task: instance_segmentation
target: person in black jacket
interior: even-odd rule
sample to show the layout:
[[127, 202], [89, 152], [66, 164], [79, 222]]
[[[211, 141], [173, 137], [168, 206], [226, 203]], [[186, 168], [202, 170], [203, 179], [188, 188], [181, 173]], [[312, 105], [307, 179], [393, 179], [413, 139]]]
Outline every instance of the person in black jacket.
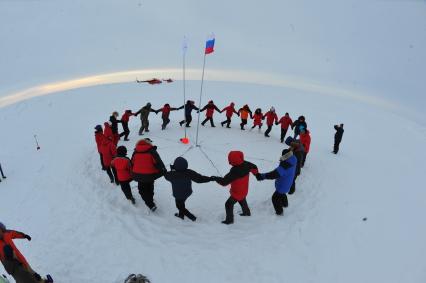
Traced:
[[345, 124], [340, 124], [340, 126], [336, 125], [334, 125], [334, 129], [336, 130], [334, 141], [334, 148], [333, 153], [336, 154], [338, 153], [339, 149], [340, 142], [341, 142], [344, 131], [343, 127], [344, 125]]
[[149, 115], [151, 112], [157, 113], [156, 111], [152, 109], [152, 107], [151, 103], [148, 102], [147, 104], [134, 114], [134, 116], [136, 116], [140, 114], [141, 126], [139, 130], [139, 135], [143, 135], [143, 132], [149, 132]]
[[[0, 172], [3, 179], [6, 179], [6, 177], [3, 172], [1, 165], [0, 163]], [[1, 183], [1, 178], [0, 181]]]
[[113, 135], [113, 142], [117, 145], [120, 138], [120, 136], [118, 132], [118, 123], [122, 123], [120, 122], [122, 121], [117, 119], [119, 115], [118, 112], [114, 111], [110, 117], [109, 120], [111, 123], [111, 127]]
[[299, 116], [299, 117], [291, 126], [292, 129], [294, 129], [294, 139], [296, 139], [302, 129], [307, 129], [307, 124], [304, 116]]
[[179, 122], [180, 126], [181, 126], [185, 123], [186, 123], [186, 127], [190, 127], [190, 123], [192, 122], [192, 114], [191, 116], [192, 110], [198, 110], [200, 109], [193, 104], [196, 102], [189, 100], [188, 99], [186, 103], [184, 106], [185, 116], [185, 120], [183, 120]]
[[192, 213], [187, 210], [185, 206], [185, 202], [192, 193], [192, 181], [199, 183], [206, 183], [214, 180], [210, 177], [204, 176], [188, 168], [188, 163], [186, 159], [182, 157], [177, 157], [175, 160], [173, 165], [171, 165], [171, 171], [165, 173], [164, 177], [172, 184], [173, 195], [175, 199], [176, 206], [179, 211], [175, 216], [184, 219], [185, 216], [191, 220], [196, 222], [196, 217]]

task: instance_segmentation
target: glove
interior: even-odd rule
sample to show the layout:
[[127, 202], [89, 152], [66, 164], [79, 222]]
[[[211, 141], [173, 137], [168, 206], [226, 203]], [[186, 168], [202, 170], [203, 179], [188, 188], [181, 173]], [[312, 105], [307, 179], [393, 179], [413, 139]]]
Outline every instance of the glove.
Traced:
[[262, 174], [259, 173], [255, 175], [256, 179], [259, 181], [263, 181], [265, 178], [263, 174]]
[[14, 259], [14, 255], [12, 247], [9, 245], [5, 245], [3, 249], [4, 253], [5, 259], [9, 260], [13, 260]]
[[29, 241], [31, 241], [31, 237], [28, 235], [24, 235], [24, 238], [28, 240]]
[[34, 273], [34, 277], [36, 280], [37, 281], [41, 281], [42, 279], [40, 275], [38, 273]]

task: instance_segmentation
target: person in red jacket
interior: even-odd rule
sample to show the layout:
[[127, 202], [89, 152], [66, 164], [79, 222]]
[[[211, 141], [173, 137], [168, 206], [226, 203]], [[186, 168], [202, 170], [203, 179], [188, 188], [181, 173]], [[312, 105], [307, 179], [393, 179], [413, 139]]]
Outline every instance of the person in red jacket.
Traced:
[[213, 119], [214, 110], [220, 113], [222, 113], [214, 103], [211, 99], [200, 111], [201, 112], [205, 111], [206, 109], [206, 117], [204, 121], [200, 124], [203, 126], [209, 121], [210, 121], [211, 127], [215, 127]]
[[229, 173], [224, 176], [223, 178], [219, 177], [213, 177], [212, 179], [222, 186], [226, 186], [231, 184], [230, 195], [228, 199], [225, 204], [226, 215], [226, 219], [221, 223], [226, 224], [232, 224], [234, 220], [233, 208], [236, 202], [238, 202], [242, 208], [242, 212], [241, 216], [250, 216], [251, 214], [246, 199], [248, 193], [249, 181], [249, 174], [251, 173], [255, 175], [259, 173], [256, 165], [244, 160], [244, 156], [243, 152], [239, 151], [231, 151], [228, 155], [228, 159], [229, 163], [232, 167]]
[[131, 159], [132, 163], [132, 179], [138, 182], [138, 189], [140, 194], [146, 205], [151, 211], [155, 211], [157, 208], [155, 204], [153, 199], [154, 195], [154, 184], [155, 180], [161, 177], [167, 171], [162, 160], [157, 151], [157, 147], [152, 145], [152, 141], [147, 138], [141, 140], [137, 143], [133, 154]]
[[112, 159], [116, 156], [117, 152], [115, 143], [113, 141], [113, 136], [106, 136], [103, 140], [101, 147], [102, 158], [104, 167], [110, 179], [111, 183], [114, 183], [114, 176], [111, 169], [111, 163]]
[[132, 202], [132, 204], [135, 204], [135, 200], [132, 194], [131, 189], [130, 183], [132, 180], [131, 171], [132, 165], [130, 160], [127, 156], [127, 148], [124, 146], [119, 146], [117, 149], [117, 156], [112, 160], [111, 165], [115, 178], [116, 184], [120, 184], [122, 190], [126, 198]]
[[254, 129], [255, 127], [259, 127], [259, 131], [260, 130], [263, 124], [262, 122], [263, 118], [263, 114], [261, 108], [257, 108], [253, 116], [253, 121], [254, 119], [253, 125], [251, 129]]
[[263, 118], [266, 118], [267, 129], [264, 134], [265, 137], [270, 137], [269, 134], [272, 129], [273, 124], [277, 122], [278, 122], [278, 117], [276, 113], [275, 114], [275, 109], [276, 108], [272, 107], [269, 109], [271, 110], [266, 113], [265, 114]]
[[113, 137], [113, 134], [111, 126], [111, 122], [105, 122], [104, 125], [104, 131], [103, 133], [105, 137]]
[[285, 116], [281, 117], [281, 118], [276, 124], [276, 125], [281, 124], [281, 139], [280, 137], [281, 143], [283, 143], [289, 126], [293, 124], [293, 122], [290, 116], [289, 117], [289, 113], [285, 113]]
[[238, 116], [240, 116], [234, 107], [236, 105], [232, 102], [229, 106], [225, 107], [221, 112], [227, 111], [226, 112], [226, 117], [227, 119], [221, 123], [222, 128], [226, 123], [227, 126], [225, 127], [230, 128], [231, 118], [235, 112]]
[[303, 145], [305, 150], [303, 156], [302, 163], [301, 161], [301, 166], [303, 169], [306, 159], [307, 155], [309, 152], [311, 141], [310, 131], [306, 129], [302, 129], [300, 132], [300, 140]]
[[95, 128], [95, 139], [97, 147], [97, 150], [100, 156], [100, 160], [102, 168], [102, 170], [106, 170], [104, 168], [102, 157], [101, 148], [104, 137], [103, 130], [101, 125], [97, 125]]
[[171, 122], [170, 121], [169, 116], [171, 111], [174, 111], [179, 110], [185, 108], [182, 106], [178, 108], [172, 107], [167, 102], [163, 107], [155, 111], [155, 113], [163, 112], [162, 113], [162, 119], [163, 121], [162, 126], [162, 130], [165, 130], [167, 125]]
[[6, 271], [14, 278], [16, 282], [21, 283], [54, 282], [51, 280], [43, 280], [40, 275], [33, 270], [25, 258], [15, 245], [13, 241], [15, 239], [26, 239], [31, 242], [31, 237], [21, 232], [16, 231], [12, 230], [7, 230], [4, 224], [0, 222], [0, 259]]
[[128, 125], [129, 121], [131, 116], [134, 116], [134, 112], [133, 114], [131, 110], [126, 110], [122, 116], [120, 120], [123, 128], [123, 132], [119, 135], [120, 138], [124, 136], [124, 141], [129, 141], [128, 137], [130, 133], [130, 131]]

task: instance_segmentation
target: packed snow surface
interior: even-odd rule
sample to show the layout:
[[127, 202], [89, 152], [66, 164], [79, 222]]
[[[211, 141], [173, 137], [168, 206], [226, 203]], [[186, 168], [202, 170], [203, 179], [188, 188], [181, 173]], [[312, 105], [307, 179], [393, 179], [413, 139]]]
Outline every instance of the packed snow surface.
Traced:
[[[138, 197], [136, 208], [130, 205], [118, 187], [110, 184], [107, 175], [101, 171], [92, 129], [96, 124], [104, 123], [113, 110], [137, 109], [149, 101], [156, 109], [167, 102], [179, 107], [183, 102], [180, 83], [156, 86], [130, 84], [119, 84], [80, 89], [34, 99], [3, 108], [0, 115], [5, 134], [2, 140], [2, 159], [8, 178], [1, 186], [1, 219], [12, 228], [23, 230], [34, 238], [32, 242], [16, 241], [36, 270], [54, 275], [58, 282], [118, 282], [129, 273], [142, 272], [156, 282], [281, 282], [286, 279], [295, 282], [421, 282], [425, 277], [425, 263], [421, 259], [425, 251], [425, 228], [417, 217], [424, 214], [426, 194], [421, 188], [422, 161], [426, 154], [419, 150], [425, 142], [425, 132], [413, 122], [373, 105], [348, 99], [341, 99], [277, 87], [210, 82], [205, 85], [204, 100], [212, 99], [221, 107], [232, 101], [266, 109], [274, 105], [279, 114], [305, 115], [312, 135], [312, 147], [305, 167], [298, 181], [296, 194], [289, 197], [290, 204], [283, 218], [274, 214], [270, 198], [274, 190], [272, 181], [258, 182], [251, 177], [248, 201], [253, 217], [237, 217], [234, 225], [226, 226], [220, 223], [224, 216], [224, 205], [229, 190], [214, 183], [196, 185], [187, 206], [198, 218], [196, 223], [176, 219], [170, 184], [163, 179], [156, 181], [155, 199], [159, 208], [155, 213], [148, 212], [134, 187], [133, 194]], [[172, 111], [172, 122], [167, 130], [161, 132], [159, 115], [151, 114], [151, 131], [148, 135], [156, 144], [165, 163], [170, 164], [179, 154], [188, 159], [190, 167], [206, 175], [223, 175], [228, 171], [227, 154], [230, 150], [242, 150], [248, 160], [257, 164], [262, 172], [274, 169], [284, 146], [279, 143], [279, 130], [276, 126], [269, 140], [257, 131], [240, 131], [235, 116], [232, 129], [203, 127], [199, 130], [201, 149], [213, 161], [213, 165], [198, 148], [194, 148], [196, 118], [189, 131], [190, 145], [179, 144], [184, 131], [177, 123], [184, 114]], [[338, 156], [331, 154], [334, 131], [332, 125], [343, 121], [347, 127]], [[131, 120], [131, 142], [120, 142], [132, 150], [137, 139], [138, 117]], [[198, 96], [199, 82], [190, 82], [187, 87], [188, 97], [194, 99]], [[42, 148], [36, 151], [32, 134], [37, 134]], [[216, 125], [223, 119], [223, 115], [215, 115]]]

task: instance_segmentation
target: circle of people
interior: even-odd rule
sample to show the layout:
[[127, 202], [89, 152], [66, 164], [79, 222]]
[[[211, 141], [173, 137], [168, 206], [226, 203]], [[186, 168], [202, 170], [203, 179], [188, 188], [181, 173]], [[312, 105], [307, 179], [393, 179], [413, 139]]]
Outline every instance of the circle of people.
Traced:
[[[277, 215], [284, 215], [284, 209], [288, 204], [287, 194], [293, 194], [296, 189], [296, 179], [300, 174], [305, 162], [310, 147], [311, 139], [304, 116], [300, 116], [297, 120], [293, 122], [288, 112], [279, 120], [273, 106], [265, 113], [259, 108], [252, 112], [247, 104], [236, 111], [234, 102], [221, 110], [211, 100], [201, 109], [195, 106], [194, 101], [188, 100], [185, 105], [178, 107], [172, 107], [168, 104], [157, 110], [153, 109], [151, 103], [148, 103], [138, 111], [134, 113], [130, 110], [126, 110], [120, 120], [118, 112], [113, 112], [108, 122], [104, 122], [104, 128], [100, 125], [95, 126], [95, 138], [102, 168], [108, 175], [111, 182], [120, 185], [125, 197], [134, 205], [135, 199], [132, 194], [130, 183], [135, 180], [138, 184], [138, 191], [145, 204], [151, 211], [155, 211], [157, 207], [154, 201], [154, 184], [156, 179], [163, 177], [171, 183], [173, 195], [178, 211], [175, 216], [182, 219], [186, 217], [195, 222], [196, 218], [186, 207], [185, 202], [192, 193], [192, 182], [203, 183], [214, 181], [223, 186], [230, 186], [230, 196], [225, 204], [226, 218], [221, 223], [230, 224], [234, 222], [233, 206], [238, 202], [242, 209], [241, 216], [250, 216], [251, 212], [246, 199], [249, 187], [249, 177], [250, 173], [254, 175], [258, 181], [269, 179], [275, 180], [275, 191], [272, 196], [272, 203]], [[240, 151], [229, 151], [228, 158], [231, 169], [224, 177], [214, 176], [204, 176], [195, 171], [188, 168], [188, 161], [181, 156], [176, 158], [168, 171], [151, 139], [147, 138], [142, 139], [137, 142], [131, 158], [127, 158], [127, 149], [124, 145], [117, 146], [121, 136], [127, 142], [130, 132], [128, 124], [131, 117], [140, 115], [141, 123], [139, 135], [149, 132], [149, 113], [161, 113], [162, 123], [161, 129], [165, 130], [170, 121], [170, 111], [185, 110], [185, 119], [179, 122], [180, 126], [190, 127], [192, 119], [192, 111], [202, 112], [206, 111], [206, 117], [200, 125], [204, 126], [208, 121], [214, 127], [214, 112], [226, 113], [226, 120], [221, 122], [221, 126], [230, 128], [232, 118], [235, 113], [241, 118], [240, 128], [244, 131], [250, 117], [253, 121], [252, 129], [257, 128], [261, 129], [265, 119], [267, 128], [263, 136], [268, 137], [274, 124], [281, 125], [281, 143], [285, 142], [288, 147], [282, 151], [277, 168], [267, 173], [260, 173], [256, 165], [244, 159], [244, 154]], [[285, 138], [289, 126], [294, 130], [294, 136]], [[122, 124], [123, 132], [119, 133], [118, 124]]]

